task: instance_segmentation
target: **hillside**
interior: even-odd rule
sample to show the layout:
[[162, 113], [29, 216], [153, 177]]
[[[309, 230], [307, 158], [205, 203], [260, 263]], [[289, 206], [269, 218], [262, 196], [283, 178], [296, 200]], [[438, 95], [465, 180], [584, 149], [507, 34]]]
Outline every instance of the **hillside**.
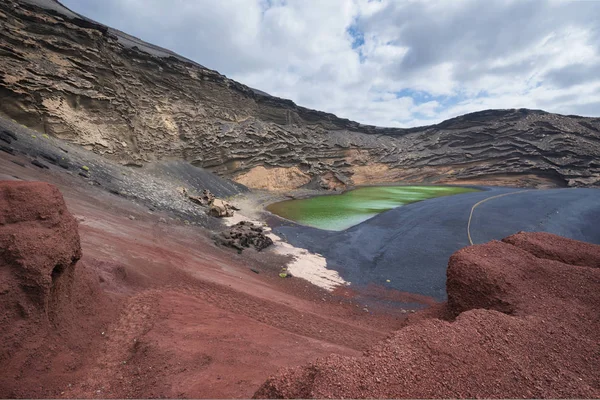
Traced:
[[243, 85], [187, 59], [75, 14], [53, 0], [5, 0], [0, 5], [0, 98], [0, 114], [38, 131], [72, 142], [125, 165], [140, 166], [150, 162], [182, 159], [254, 188], [286, 189], [304, 186], [334, 188], [350, 185], [399, 181], [433, 183], [441, 182], [480, 183], [522, 186], [598, 186], [600, 182], [600, 118], [556, 115], [536, 110], [489, 110], [466, 115], [431, 126], [407, 129], [381, 128], [363, 125], [325, 113], [308, 109]]

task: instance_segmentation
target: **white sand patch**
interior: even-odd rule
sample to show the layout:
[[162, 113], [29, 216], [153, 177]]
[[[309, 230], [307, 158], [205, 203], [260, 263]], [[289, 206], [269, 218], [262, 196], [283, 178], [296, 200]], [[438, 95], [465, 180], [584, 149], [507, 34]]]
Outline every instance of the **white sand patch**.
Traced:
[[327, 268], [326, 258], [319, 254], [312, 253], [305, 249], [296, 247], [284, 241], [278, 236], [271, 232], [270, 228], [259, 221], [248, 218], [236, 211], [233, 217], [223, 218], [223, 222], [228, 226], [232, 226], [242, 221], [248, 221], [263, 227], [266, 232], [266, 235], [272, 239], [274, 243], [270, 251], [286, 256], [292, 256], [293, 260], [286, 265], [287, 270], [293, 277], [302, 278], [317, 286], [330, 291], [334, 290], [337, 286], [347, 285], [350, 283], [341, 278], [338, 272]]
[[272, 233], [267, 234], [274, 241], [274, 251], [279, 254], [295, 257], [287, 266], [287, 270], [295, 277], [304, 279], [315, 285], [330, 291], [334, 290], [337, 286], [347, 285], [350, 283], [342, 279], [338, 272], [327, 268], [326, 259], [322, 255], [310, 252], [306, 249], [295, 247], [285, 242], [278, 236]]

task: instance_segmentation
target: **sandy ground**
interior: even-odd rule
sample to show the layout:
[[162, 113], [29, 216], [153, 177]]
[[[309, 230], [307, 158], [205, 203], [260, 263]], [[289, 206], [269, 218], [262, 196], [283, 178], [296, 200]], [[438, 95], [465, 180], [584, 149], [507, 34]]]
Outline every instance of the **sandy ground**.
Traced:
[[357, 355], [401, 324], [403, 317], [398, 311], [366, 310], [350, 292], [327, 292], [301, 279], [280, 279], [278, 273], [287, 259], [273, 252], [263, 254], [246, 251], [241, 255], [215, 246], [204, 228], [182, 224], [168, 215], [109, 193], [94, 185], [81, 185], [77, 177], [55, 172], [53, 167], [42, 170], [13, 156], [3, 154], [0, 160], [0, 179], [39, 180], [56, 184], [65, 197], [68, 208], [78, 219], [83, 255], [77, 267], [99, 282], [101, 298], [91, 303], [104, 304], [109, 298], [111, 306], [102, 308], [83, 328], [84, 342], [74, 346], [69, 339], [74, 333], [65, 331], [60, 338], [39, 340], [31, 343], [31, 354], [46, 354], [44, 358], [16, 357], [11, 365], [19, 374], [7, 373], [0, 389], [1, 397], [250, 397], [267, 377], [282, 367], [301, 364], [329, 354]]

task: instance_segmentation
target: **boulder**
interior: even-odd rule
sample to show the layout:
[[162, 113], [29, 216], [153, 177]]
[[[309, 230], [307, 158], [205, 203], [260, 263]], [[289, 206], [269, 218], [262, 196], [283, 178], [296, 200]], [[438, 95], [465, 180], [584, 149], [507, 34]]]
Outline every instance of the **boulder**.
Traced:
[[188, 195], [188, 198], [193, 202], [199, 205], [204, 207], [208, 207], [212, 204], [215, 199], [215, 197], [209, 190], [205, 189], [202, 194], [203, 195], [198, 196]]
[[259, 251], [264, 249], [273, 244], [272, 239], [265, 235], [263, 228], [247, 221], [242, 221], [220, 233], [214, 238], [216, 244], [237, 249], [240, 253], [243, 249], [252, 247]]
[[210, 216], [219, 217], [231, 217], [235, 214], [232, 208], [228, 203], [223, 200], [219, 199], [215, 199], [210, 206], [208, 213]]

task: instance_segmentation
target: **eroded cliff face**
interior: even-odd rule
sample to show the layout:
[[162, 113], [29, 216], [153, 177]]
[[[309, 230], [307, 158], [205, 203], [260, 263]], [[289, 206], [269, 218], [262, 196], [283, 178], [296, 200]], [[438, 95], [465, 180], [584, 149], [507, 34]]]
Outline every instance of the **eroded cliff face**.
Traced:
[[409, 129], [380, 128], [363, 125], [325, 113], [298, 107], [291, 101], [273, 97], [252, 89], [180, 56], [79, 16], [51, 0], [4, 0], [0, 5], [0, 113], [36, 130], [67, 140], [122, 163], [138, 165], [157, 160], [182, 159], [254, 187], [284, 189], [307, 185], [335, 188], [356, 184], [400, 181], [434, 183], [444, 182], [508, 184], [524, 186], [600, 186], [600, 119], [558, 115], [529, 110], [492, 110], [466, 115], [433, 126]]

